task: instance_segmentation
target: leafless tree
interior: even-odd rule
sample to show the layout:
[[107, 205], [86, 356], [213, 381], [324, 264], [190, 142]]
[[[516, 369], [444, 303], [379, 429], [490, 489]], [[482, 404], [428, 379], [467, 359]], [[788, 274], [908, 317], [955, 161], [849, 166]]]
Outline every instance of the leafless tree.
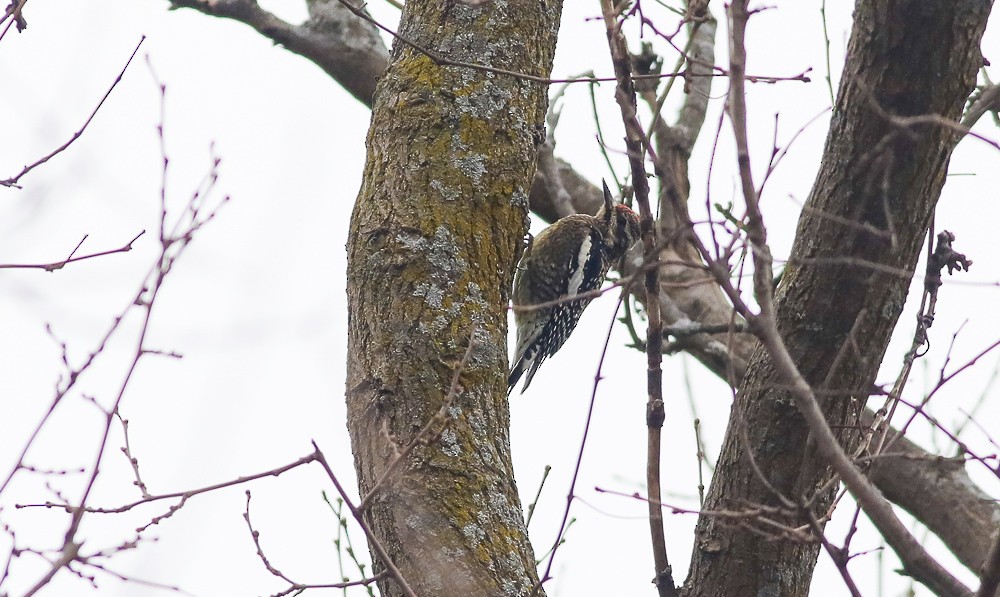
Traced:
[[[648, 316], [650, 473], [648, 478], [654, 576], [659, 595], [807, 595], [820, 551], [834, 559], [850, 594], [861, 594], [847, 567], [853, 548], [824, 535], [824, 527], [847, 491], [901, 560], [905, 572], [938, 595], [964, 595], [973, 592], [931, 556], [898, 518], [892, 504], [914, 515], [981, 579], [980, 596], [994, 596], [1000, 581], [999, 505], [968, 479], [963, 459], [937, 458], [891, 427], [913, 360], [927, 340], [942, 271], [970, 267], [948, 233], [934, 234], [933, 217], [952, 151], [980, 116], [996, 109], [996, 87], [976, 88], [981, 39], [993, 4], [988, 0], [859, 0], [819, 173], [799, 219], [796, 240], [779, 283], [773, 283], [773, 261], [758, 200], [767, 179], [754, 181], [747, 140], [746, 83], [782, 79], [747, 72], [744, 33], [757, 8], [741, 0], [722, 6], [691, 0], [670, 27], [647, 16], [641, 3], [601, 1], [628, 153], [631, 189], [644, 220], [644, 242], [623, 267], [621, 286], [641, 303]], [[172, 0], [170, 5], [239, 21], [316, 64], [373, 111], [363, 184], [354, 208], [348, 248], [349, 350], [347, 389], [348, 419], [362, 499], [347, 505], [367, 534], [383, 595], [543, 595], [549, 571], [537, 569], [511, 467], [506, 396], [506, 309], [530, 209], [547, 220], [577, 212], [595, 212], [602, 199], [598, 188], [555, 155], [546, 124], [551, 67], [563, 4], [557, 1], [412, 0], [404, 5], [398, 31], [391, 31], [350, 0], [312, 0], [308, 22], [289, 25], [250, 0]], [[720, 458], [699, 518], [687, 579], [668, 563], [663, 545], [657, 447], [663, 407], [658, 370], [663, 348], [688, 352], [732, 386], [735, 398]], [[691, 151], [702, 130], [714, 80], [728, 83], [726, 113], [737, 147], [742, 203], [708, 224], [694, 223], [689, 211]], [[922, 307], [911, 351], [893, 388], [873, 385], [926, 241], [930, 252]], [[626, 21], [637, 21], [674, 46], [681, 58], [673, 72], [621, 33]], [[685, 96], [673, 122], [660, 112], [670, 87]], [[346, 500], [347, 496], [319, 449], [300, 461], [321, 464]], [[718, 29], [725, 30], [731, 55], [717, 60], [714, 49]], [[737, 278], [743, 268], [752, 273], [752, 305]], [[646, 171], [659, 183], [652, 198]], [[388, 52], [379, 31], [395, 39]], [[782, 156], [776, 147], [767, 171]]]
[[[978, 47], [992, 3], [859, 1], [820, 174], [800, 219], [797, 240], [778, 290], [772, 294], [766, 232], [756, 203], [762, 183], [750, 177], [742, 93], [747, 76], [742, 37], [750, 14], [744, 1], [725, 8], [731, 51], [728, 62], [714, 58], [715, 23], [704, 2], [691, 2], [677, 30], [687, 33], [681, 64], [687, 98], [674, 124], [660, 116], [657, 92], [662, 74], [640, 59], [627, 65], [618, 22], [645, 18], [641, 4], [604, 4], [635, 182], [648, 164], [659, 182], [657, 250], [633, 261], [639, 269], [659, 260], [659, 293], [632, 288], [641, 300], [657, 302], [666, 326], [695, 323], [706, 331], [678, 337], [681, 346], [739, 389], [721, 456], [698, 527], [689, 578], [679, 586], [683, 595], [806, 594], [820, 548], [846, 559], [848, 551], [822, 540], [822, 530], [842, 481], [901, 558], [907, 573], [942, 595], [968, 591], [928, 555], [896, 519], [883, 494], [924, 522], [972, 569], [978, 571], [994, 539], [999, 511], [953, 461], [939, 461], [885, 427], [885, 410], [862, 411], [900, 311], [941, 190], [950, 153], [974, 119], [992, 107], [992, 89], [961, 119], [983, 61]], [[359, 7], [335, 1], [310, 2], [311, 20], [297, 27], [278, 21], [250, 0], [223, 2], [183, 0], [172, 3], [243, 22], [317, 63], [374, 110], [364, 182], [354, 210], [349, 248], [350, 346], [347, 401], [366, 521], [410, 587], [384, 580], [384, 594], [487, 594], [540, 592], [510, 466], [504, 386], [505, 306], [529, 207], [546, 217], [596, 209], [598, 190], [554, 156], [543, 132], [548, 79], [560, 9], [559, 3], [407, 2], [390, 56], [384, 53], [376, 25]], [[745, 212], [726, 223], [739, 230], [729, 241], [703, 242], [688, 216], [688, 157], [700, 132], [713, 74], [731, 83], [727, 108], [739, 144]], [[414, 453], [389, 482], [380, 481], [403, 447], [440, 407], [459, 359], [471, 350], [446, 431]], [[743, 249], [752, 256], [758, 312], [748, 308], [729, 278]], [[675, 578], [667, 568], [656, 572], [661, 594], [673, 594]], [[644, 127], [636, 118], [637, 99], [651, 104], [655, 118]], [[747, 518], [737, 525], [717, 512], [743, 511]], [[349, 48], [351, 69], [337, 68]], [[895, 450], [878, 454], [888, 439]]]

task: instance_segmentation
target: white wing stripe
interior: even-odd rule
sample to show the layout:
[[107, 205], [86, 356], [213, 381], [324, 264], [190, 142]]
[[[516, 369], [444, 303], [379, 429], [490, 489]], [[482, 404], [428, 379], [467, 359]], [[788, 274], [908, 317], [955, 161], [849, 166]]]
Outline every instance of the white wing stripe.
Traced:
[[568, 283], [567, 296], [574, 296], [579, 293], [579, 289], [584, 280], [586, 268], [586, 264], [590, 255], [592, 243], [591, 235], [587, 234], [581, 246], [577, 259], [577, 265]]

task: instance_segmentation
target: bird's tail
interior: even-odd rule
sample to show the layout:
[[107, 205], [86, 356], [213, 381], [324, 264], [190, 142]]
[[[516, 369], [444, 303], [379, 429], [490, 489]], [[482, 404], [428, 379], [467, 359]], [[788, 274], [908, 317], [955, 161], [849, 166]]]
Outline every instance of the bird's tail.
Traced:
[[519, 356], [511, 370], [508, 379], [508, 396], [511, 394], [514, 387], [522, 377], [526, 374], [525, 380], [520, 393], [523, 394], [530, 384], [533, 377], [544, 358], [538, 358], [537, 351], [530, 354], [524, 354]]
[[524, 366], [525, 364], [522, 356], [515, 364], [510, 371], [508, 379], [508, 397], [512, 392], [513, 388], [517, 384], [524, 372]]

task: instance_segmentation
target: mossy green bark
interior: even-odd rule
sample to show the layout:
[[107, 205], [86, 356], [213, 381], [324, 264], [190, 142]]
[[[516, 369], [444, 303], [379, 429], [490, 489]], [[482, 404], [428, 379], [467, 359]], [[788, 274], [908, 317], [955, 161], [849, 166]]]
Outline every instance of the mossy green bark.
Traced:
[[[461, 376], [462, 393], [450, 409], [451, 420], [441, 436], [418, 449], [396, 477], [375, 497], [365, 518], [417, 595], [527, 595], [538, 580], [511, 467], [506, 396], [506, 310], [513, 273], [527, 225], [527, 198], [547, 104], [546, 85], [465, 67], [441, 66], [425, 54], [397, 41], [386, 73], [377, 88], [362, 186], [354, 209], [348, 243], [349, 352], [347, 389], [348, 423], [362, 495], [372, 487], [394, 455], [440, 407], [475, 327], [478, 345]], [[449, 59], [544, 76], [550, 71], [562, 3], [494, 0], [477, 6], [450, 1], [407, 1], [400, 26], [402, 36]], [[400, 595], [397, 583], [387, 579], [380, 584], [384, 596]]]

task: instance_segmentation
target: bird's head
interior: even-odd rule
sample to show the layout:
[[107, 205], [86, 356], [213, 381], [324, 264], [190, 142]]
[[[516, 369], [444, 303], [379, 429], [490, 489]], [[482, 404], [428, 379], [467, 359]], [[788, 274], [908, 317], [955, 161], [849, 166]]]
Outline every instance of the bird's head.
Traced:
[[624, 256], [628, 249], [639, 240], [641, 235], [638, 215], [629, 207], [615, 201], [605, 182], [604, 185], [604, 204], [596, 217], [602, 221], [607, 228], [606, 244], [610, 247], [615, 260]]

